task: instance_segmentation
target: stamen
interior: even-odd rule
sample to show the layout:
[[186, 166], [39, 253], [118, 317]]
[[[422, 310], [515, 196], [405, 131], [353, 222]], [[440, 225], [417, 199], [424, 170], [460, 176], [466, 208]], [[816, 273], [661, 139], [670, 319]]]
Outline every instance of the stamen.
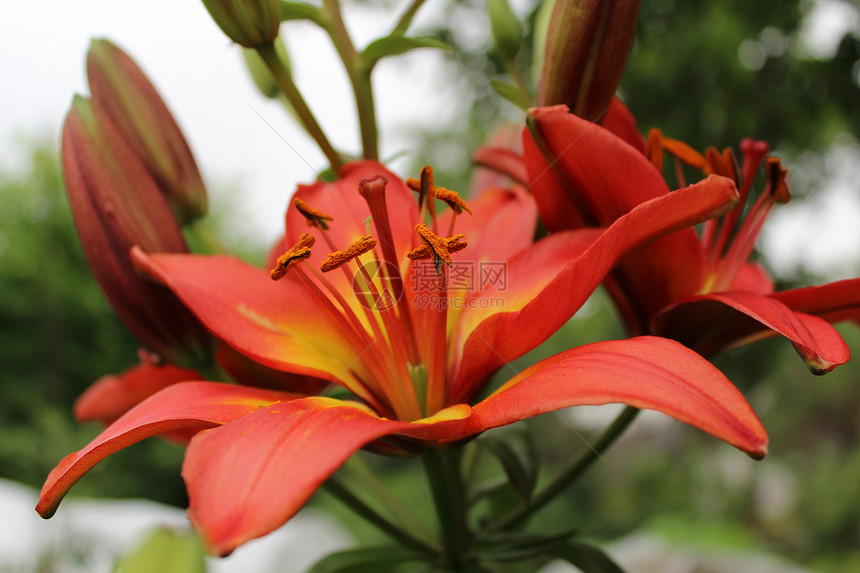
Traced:
[[780, 159], [776, 157], [768, 157], [766, 160], [766, 172], [768, 180], [768, 186], [767, 190], [772, 196], [776, 202], [784, 204], [790, 201], [792, 195], [787, 180], [789, 170], [782, 167]]
[[696, 169], [703, 169], [705, 165], [705, 159], [702, 155], [687, 144], [679, 140], [666, 138], [662, 138], [662, 146], [664, 150], [677, 159]]
[[652, 128], [649, 132], [646, 145], [646, 155], [648, 158], [658, 171], [662, 173], [663, 163], [662, 133], [656, 128]]
[[310, 257], [311, 253], [310, 247], [315, 243], [315, 237], [309, 233], [303, 233], [300, 237], [298, 242], [277, 259], [276, 265], [270, 272], [271, 278], [276, 281], [284, 277], [288, 271], [300, 262]]
[[[462, 233], [454, 236], [446, 238], [442, 238], [449, 254], [460, 251], [466, 248], [468, 244], [464, 242], [460, 242], [464, 236]], [[426, 244], [422, 244], [406, 255], [410, 260], [423, 260], [430, 259], [433, 255], [432, 249]]]
[[304, 201], [299, 198], [294, 198], [294, 204], [297, 209], [306, 219], [308, 227], [316, 227], [323, 230], [329, 230], [328, 221], [333, 221], [333, 216], [322, 212], [313, 208]]
[[328, 272], [337, 268], [359, 256], [373, 249], [376, 245], [376, 240], [369, 235], [362, 237], [345, 249], [330, 253], [320, 268], [323, 272]]
[[[453, 265], [448, 246], [448, 242], [453, 240], [456, 250], [462, 250], [467, 244], [458, 242], [464, 235], [460, 235], [446, 239], [435, 234], [425, 224], [420, 224], [415, 227], [416, 231], [431, 252], [434, 262], [437, 275], [441, 270], [441, 265], [443, 262], [449, 267]], [[422, 248], [420, 247], [411, 252], [407, 255], [410, 259], [423, 258], [418, 251]]]
[[437, 188], [435, 192], [436, 197], [444, 202], [453, 210], [455, 214], [460, 215], [464, 211], [470, 214], [473, 214], [471, 210], [462, 198], [456, 192], [443, 188]]

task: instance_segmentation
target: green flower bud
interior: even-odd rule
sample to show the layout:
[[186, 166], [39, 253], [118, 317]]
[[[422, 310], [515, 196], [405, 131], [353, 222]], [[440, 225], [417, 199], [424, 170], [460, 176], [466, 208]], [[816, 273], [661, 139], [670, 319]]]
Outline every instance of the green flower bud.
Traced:
[[184, 224], [206, 213], [208, 199], [206, 190], [192, 153], [177, 124], [156, 90], [141, 70], [127, 54], [108, 40], [101, 39], [92, 41], [87, 57], [87, 71], [93, 101], [106, 113], [155, 180], [177, 218]]
[[620, 82], [634, 40], [640, 0], [555, 0], [547, 33], [542, 70], [538, 90], [538, 106], [565, 104], [576, 114], [591, 121], [599, 121], [606, 112]]
[[202, 0], [214, 21], [231, 40], [245, 47], [252, 48], [262, 44], [271, 42], [277, 37], [281, 19], [278, 0]]

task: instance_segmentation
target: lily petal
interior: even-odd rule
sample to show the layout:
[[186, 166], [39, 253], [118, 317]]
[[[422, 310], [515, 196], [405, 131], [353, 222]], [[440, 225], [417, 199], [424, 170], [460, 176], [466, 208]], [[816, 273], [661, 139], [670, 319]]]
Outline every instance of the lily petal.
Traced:
[[271, 281], [268, 273], [231, 257], [221, 256], [147, 255], [135, 250], [133, 257], [137, 266], [146, 274], [168, 286], [213, 334], [240, 352], [269, 368], [320, 378], [343, 385], [351, 390], [361, 393], [354, 369], [362, 369], [363, 363], [354, 359], [362, 353], [355, 349], [325, 309], [298, 280]]
[[768, 441], [764, 428], [745, 398], [722, 373], [701, 356], [674, 341], [648, 336], [625, 340], [594, 343], [566, 351], [536, 364], [509, 381], [491, 396], [473, 407], [470, 429], [477, 432], [570, 406], [621, 403], [640, 408], [657, 410], [720, 438], [758, 460], [766, 455]]
[[108, 455], [151, 436], [175, 430], [198, 430], [224, 424], [246, 415], [259, 408], [283, 400], [288, 400], [294, 397], [288, 394], [211, 382], [183, 382], [171, 386], [145, 400], [117, 420], [81, 450], [66, 457], [52, 470], [43, 486], [36, 510], [44, 518], [51, 517], [62, 499], [71, 487], [89, 470]]
[[[524, 132], [524, 155], [530, 178], [530, 187], [535, 196], [542, 219], [550, 230], [568, 229], [584, 226], [606, 226], [641, 203], [669, 193], [669, 188], [661, 175], [641, 152], [608, 130], [566, 112], [563, 106], [532, 110], [530, 117], [534, 132], [539, 134], [540, 142], [533, 140], [528, 131]], [[619, 302], [620, 306], [638, 309], [641, 323], [667, 304], [695, 293], [701, 286], [705, 277], [705, 254], [694, 229], [683, 228], [638, 251], [636, 256], [625, 261], [618, 269], [619, 284], [625, 287], [613, 292], [613, 296], [633, 299]]]
[[644, 155], [646, 150], [645, 142], [638, 129], [635, 118], [629, 110], [617, 96], [612, 101], [606, 115], [600, 123], [601, 126], [618, 136]]
[[860, 278], [853, 278], [829, 283], [824, 285], [795, 289], [773, 293], [773, 298], [781, 302], [793, 310], [817, 316], [833, 323], [849, 320], [860, 320]]
[[[638, 206], [607, 229], [579, 256], [561, 268], [556, 263], [534, 267], [527, 281], [511, 282], [507, 292], [488, 291], [479, 295], [485, 299], [502, 296], [504, 305], [477, 302], [470, 305], [461, 313], [454, 366], [459, 369], [452, 387], [451, 401], [467, 401], [482, 380], [501, 365], [524, 354], [545, 340], [575, 313], [603, 280], [612, 267], [626, 254], [663, 235], [697, 223], [731, 207], [737, 196], [734, 183], [728, 179], [712, 176], [690, 187], [657, 198]], [[553, 244], [563, 252], [564, 245], [555, 238]], [[512, 262], [508, 272], [516, 272], [516, 265]], [[527, 250], [520, 256], [528, 256]]]
[[75, 402], [74, 413], [77, 420], [82, 422], [97, 421], [107, 425], [113, 422], [143, 400], [171, 385], [181, 382], [197, 380], [203, 380], [202, 376], [193, 370], [183, 369], [170, 365], [156, 365], [149, 363], [142, 363], [119, 374], [103, 376], [90, 386]]
[[462, 436], [472, 409], [465, 405], [447, 409], [430, 418], [412, 423], [382, 419], [361, 406], [328, 398], [307, 398], [277, 404], [259, 410], [228, 425], [200, 433], [191, 441], [186, 455], [182, 473], [187, 485], [190, 499], [189, 515], [208, 547], [220, 555], [226, 555], [244, 542], [266, 534], [283, 524], [299, 510], [328, 477], [356, 451], [373, 440], [397, 432], [424, 437], [434, 435]]
[[773, 297], [742, 291], [727, 291], [698, 296], [667, 308], [654, 318], [651, 329], [657, 334], [673, 338], [706, 355], [710, 355], [772, 335], [779, 334], [789, 339], [814, 374], [823, 374], [848, 361], [850, 352], [846, 343], [832, 326], [821, 318], [794, 311]]

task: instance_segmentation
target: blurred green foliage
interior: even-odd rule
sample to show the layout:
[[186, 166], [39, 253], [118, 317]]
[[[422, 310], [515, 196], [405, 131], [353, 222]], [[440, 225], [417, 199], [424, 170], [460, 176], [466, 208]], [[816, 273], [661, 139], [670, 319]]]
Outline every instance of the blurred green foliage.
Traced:
[[[39, 487], [57, 462], [89, 441], [100, 429], [94, 425], [81, 426], [72, 418], [72, 404], [88, 385], [104, 374], [120, 372], [136, 363], [137, 344], [112, 311], [91, 276], [78, 240], [63, 188], [57, 151], [43, 144], [31, 143], [31, 164], [17, 166], [16, 171], [0, 173], [0, 329], [0, 450], [0, 476]], [[76, 488], [75, 495], [130, 497], [141, 496], [184, 506], [184, 488], [177, 471], [183, 450], [158, 440], [150, 440], [108, 459]]]

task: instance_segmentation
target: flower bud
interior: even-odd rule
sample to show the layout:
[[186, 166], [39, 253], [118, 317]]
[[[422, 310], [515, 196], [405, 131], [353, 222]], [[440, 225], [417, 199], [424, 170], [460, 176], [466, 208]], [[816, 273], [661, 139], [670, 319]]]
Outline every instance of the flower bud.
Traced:
[[135, 245], [148, 252], [188, 252], [180, 229], [155, 181], [105, 111], [94, 102], [76, 95], [64, 124], [62, 143], [63, 174], [72, 212], [85, 255], [93, 275], [119, 317], [145, 347], [175, 364], [190, 364], [205, 358], [210, 351], [210, 337], [202, 326], [167, 288], [143, 279], [136, 271], [128, 254]]
[[158, 184], [177, 218], [184, 224], [206, 213], [207, 196], [204, 184], [188, 145], [171, 114], [153, 86], [131, 58], [108, 40], [101, 39], [92, 41], [87, 57], [87, 71], [93, 101], [107, 114]]
[[566, 104], [573, 113], [587, 120], [599, 122], [608, 109], [620, 81], [634, 40], [640, 0], [555, 0], [547, 34], [542, 69], [538, 89], [538, 106]]
[[522, 25], [511, 8], [507, 0], [487, 0], [486, 6], [496, 49], [505, 59], [512, 60], [517, 55], [523, 38]]
[[214, 21], [231, 40], [245, 47], [253, 48], [259, 45], [271, 42], [277, 37], [281, 20], [278, 0], [202, 0]]

